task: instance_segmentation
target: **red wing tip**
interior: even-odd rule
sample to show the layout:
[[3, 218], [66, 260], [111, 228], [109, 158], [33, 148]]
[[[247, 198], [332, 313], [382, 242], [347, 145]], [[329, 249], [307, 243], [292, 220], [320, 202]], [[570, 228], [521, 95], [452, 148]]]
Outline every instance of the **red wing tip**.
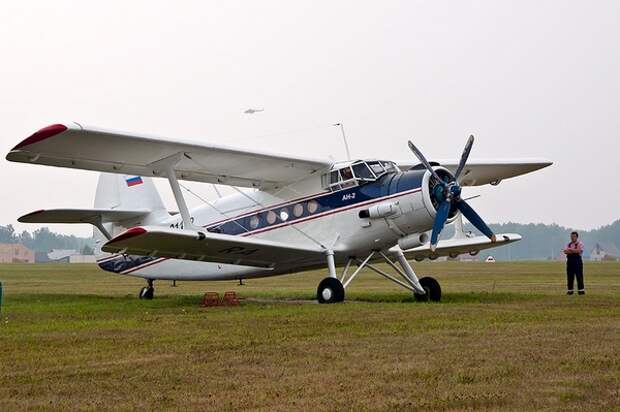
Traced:
[[37, 131], [14, 147], [12, 150], [17, 150], [29, 145], [42, 141], [48, 138], [63, 132], [67, 130], [67, 126], [60, 124], [54, 124], [43, 128]]
[[140, 227], [133, 227], [107, 242], [109, 244], [137, 236], [147, 233], [147, 232], [144, 228]]
[[121, 241], [121, 240], [125, 240], [130, 238], [142, 235], [146, 233], [146, 229], [139, 227], [133, 227], [129, 229], [128, 229], [108, 242], [108, 244]]

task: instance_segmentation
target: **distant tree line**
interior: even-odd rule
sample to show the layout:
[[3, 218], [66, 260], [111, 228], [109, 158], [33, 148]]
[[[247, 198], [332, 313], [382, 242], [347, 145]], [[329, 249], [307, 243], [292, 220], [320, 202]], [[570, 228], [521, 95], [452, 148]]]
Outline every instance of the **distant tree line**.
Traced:
[[94, 242], [92, 238], [83, 238], [70, 235], [59, 234], [51, 231], [46, 227], [41, 228], [36, 230], [31, 233], [25, 230], [20, 233], [16, 232], [13, 226], [9, 224], [6, 226], [0, 226], [0, 243], [20, 243], [32, 250], [36, 252], [47, 252], [53, 249], [64, 249], [77, 250], [84, 254], [92, 254], [93, 250]]
[[[482, 258], [491, 255], [500, 260], [537, 260], [554, 259], [561, 255], [561, 251], [569, 241], [570, 232], [576, 229], [561, 226], [554, 224], [549, 225], [543, 224], [530, 224], [506, 223], [504, 224], [490, 224], [491, 229], [496, 233], [517, 233], [523, 236], [523, 240], [510, 245], [494, 249], [481, 253]], [[602, 245], [614, 245], [620, 249], [620, 219], [611, 224], [592, 230], [577, 230], [585, 247], [585, 255], [588, 256], [598, 243]], [[472, 230], [474, 234], [478, 232], [470, 225], [466, 225], [466, 230]]]

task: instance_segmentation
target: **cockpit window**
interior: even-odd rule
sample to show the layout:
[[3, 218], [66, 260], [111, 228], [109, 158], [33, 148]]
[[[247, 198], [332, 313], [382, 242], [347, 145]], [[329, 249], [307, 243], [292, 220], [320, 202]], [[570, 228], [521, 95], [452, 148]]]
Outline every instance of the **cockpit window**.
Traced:
[[376, 162], [369, 162], [368, 165], [375, 174], [375, 175], [379, 176], [383, 174], [385, 171], [385, 170], [382, 165], [378, 162], [374, 161]]
[[330, 190], [334, 191], [375, 181], [380, 177], [387, 173], [399, 171], [393, 162], [381, 161], [374, 160], [368, 161], [359, 160], [352, 163], [346, 163], [339, 166], [334, 166], [334, 169], [327, 173], [323, 174], [321, 178], [323, 187]]
[[360, 179], [374, 181], [375, 177], [371, 171], [366, 163], [358, 163], [360, 164], [355, 164], [353, 167], [353, 173], [354, 171], [356, 177]]
[[347, 167], [340, 169], [340, 174], [342, 178], [343, 181], [347, 181], [348, 180], [353, 179], [353, 174], [350, 167]]
[[381, 162], [386, 171], [387, 172], [391, 172], [396, 170], [396, 165], [392, 162], [382, 161], [384, 162]]

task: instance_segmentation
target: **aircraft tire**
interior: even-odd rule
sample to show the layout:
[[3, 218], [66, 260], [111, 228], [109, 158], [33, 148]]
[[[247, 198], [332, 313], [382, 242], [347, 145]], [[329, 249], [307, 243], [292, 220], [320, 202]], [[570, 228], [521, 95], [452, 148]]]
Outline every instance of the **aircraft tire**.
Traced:
[[341, 302], [344, 300], [345, 294], [344, 288], [342, 284], [338, 279], [330, 277], [326, 277], [319, 284], [317, 291], [317, 299], [319, 303], [323, 304], [327, 304]]
[[435, 279], [431, 277], [424, 277], [419, 280], [421, 286], [428, 292], [424, 295], [414, 294], [416, 301], [424, 301], [439, 302], [441, 299], [441, 288], [439, 282]]
[[154, 296], [154, 289], [155, 288], [146, 286], [147, 287], [143, 287], [140, 291], [139, 296], [140, 299], [152, 300]]

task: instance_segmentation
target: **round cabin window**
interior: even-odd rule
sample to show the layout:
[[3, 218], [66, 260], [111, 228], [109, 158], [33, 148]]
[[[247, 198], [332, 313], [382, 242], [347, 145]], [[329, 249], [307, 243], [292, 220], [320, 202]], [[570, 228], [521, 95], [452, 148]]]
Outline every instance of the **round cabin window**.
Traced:
[[318, 203], [314, 200], [308, 201], [307, 208], [309, 212], [310, 213], [315, 213], [318, 209]]
[[256, 229], [258, 226], [260, 222], [259, 218], [257, 215], [250, 217], [250, 225], [251, 229]]
[[268, 224], [272, 224], [275, 223], [277, 217], [275, 213], [276, 212], [270, 211], [267, 214], [266, 219]]
[[293, 213], [295, 217], [299, 217], [302, 216], [303, 212], [303, 205], [301, 204], [296, 204], [293, 208]]
[[279, 216], [282, 221], [287, 221], [289, 217], [289, 214], [287, 209], [285, 208], [281, 209]]

